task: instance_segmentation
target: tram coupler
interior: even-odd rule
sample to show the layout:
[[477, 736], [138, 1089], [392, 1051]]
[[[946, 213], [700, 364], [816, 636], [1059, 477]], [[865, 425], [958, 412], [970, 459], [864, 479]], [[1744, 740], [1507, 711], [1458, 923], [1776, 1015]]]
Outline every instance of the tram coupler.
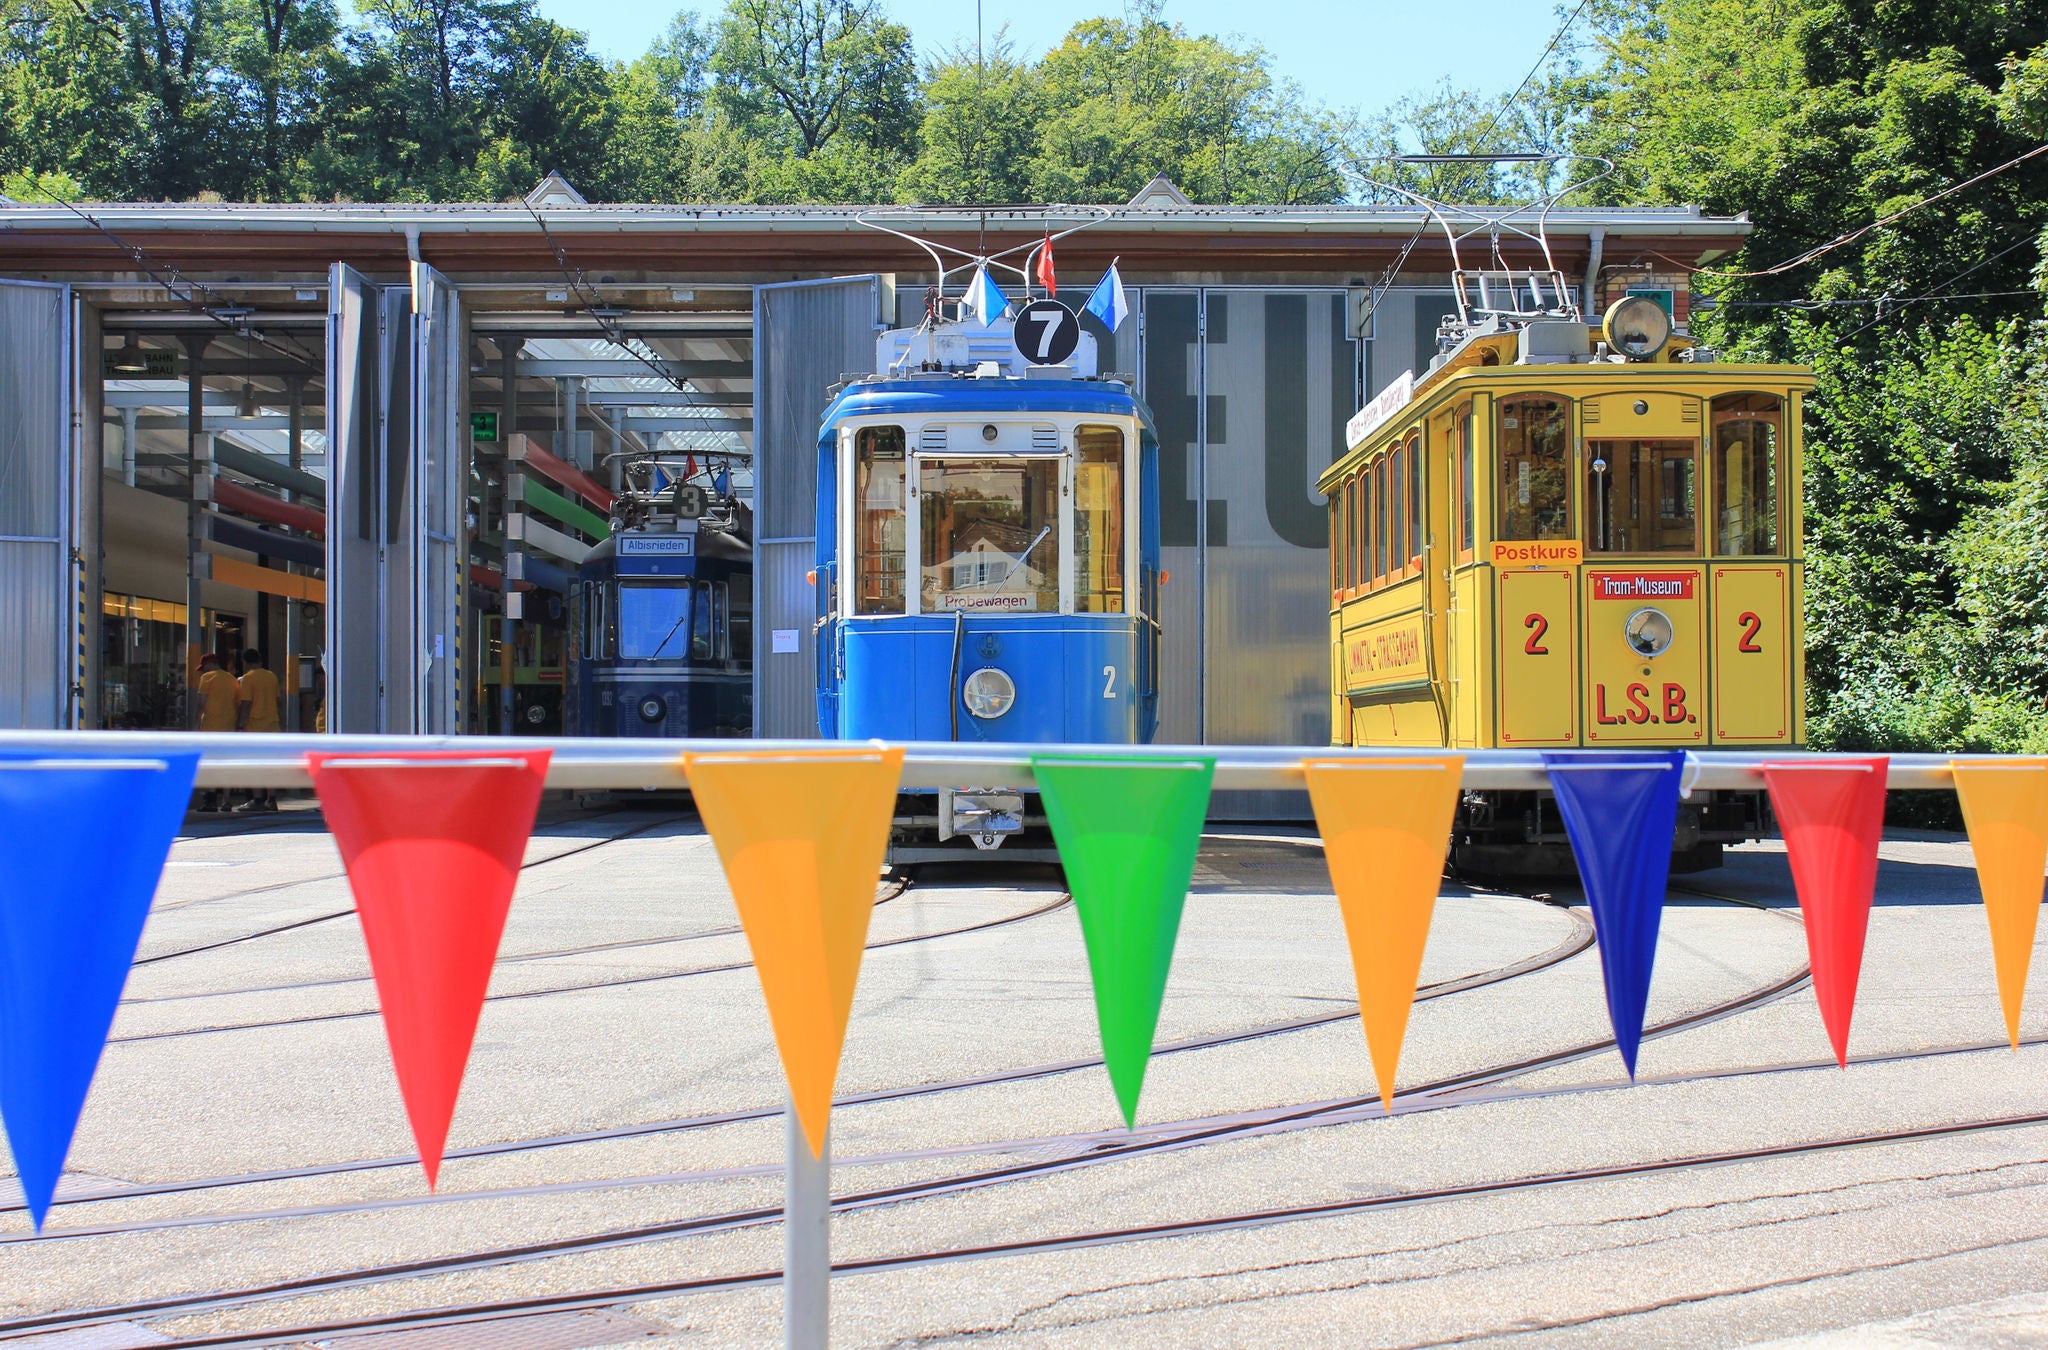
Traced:
[[940, 789], [938, 796], [938, 839], [942, 843], [956, 836], [967, 836], [979, 850], [990, 851], [999, 848], [1008, 836], [1020, 832], [1024, 824], [1024, 800], [1022, 794], [1013, 790], [995, 789]]

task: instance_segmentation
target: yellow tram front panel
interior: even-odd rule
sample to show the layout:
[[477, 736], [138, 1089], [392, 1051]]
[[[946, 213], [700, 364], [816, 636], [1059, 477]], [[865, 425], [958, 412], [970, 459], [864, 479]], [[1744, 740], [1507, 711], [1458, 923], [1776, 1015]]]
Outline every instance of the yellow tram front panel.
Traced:
[[1497, 619], [1494, 643], [1497, 654], [1493, 681], [1497, 696], [1496, 728], [1499, 746], [1509, 748], [1574, 746], [1580, 741], [1577, 702], [1579, 652], [1575, 570], [1568, 564], [1539, 570], [1523, 570], [1512, 566], [1496, 571]]
[[1717, 742], [1735, 746], [1785, 744], [1791, 739], [1798, 720], [1794, 678], [1797, 663], [1788, 616], [1792, 612], [1790, 567], [1781, 563], [1715, 564], [1711, 572], [1714, 643], [1712, 657], [1712, 735]]
[[[1582, 571], [1581, 593], [1584, 617], [1586, 668], [1582, 702], [1587, 746], [1642, 744], [1681, 746], [1704, 744], [1708, 738], [1704, 567], [1660, 561], [1588, 564]], [[1665, 644], [1649, 655], [1643, 648], [1653, 642]]]

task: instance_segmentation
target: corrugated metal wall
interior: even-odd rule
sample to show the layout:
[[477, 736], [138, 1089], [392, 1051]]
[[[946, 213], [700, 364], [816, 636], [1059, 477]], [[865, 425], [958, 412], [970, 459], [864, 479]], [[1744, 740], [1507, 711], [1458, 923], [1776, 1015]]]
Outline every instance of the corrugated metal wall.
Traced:
[[468, 382], [467, 337], [459, 295], [449, 280], [424, 263], [412, 264], [412, 442], [417, 452], [412, 521], [419, 564], [415, 570], [412, 644], [419, 672], [414, 692], [415, 730], [430, 734], [452, 734], [462, 730], [465, 720], [459, 646], [463, 629], [461, 608], [466, 589], [466, 518], [470, 436], [466, 409]]
[[0, 635], [0, 728], [46, 730], [67, 727], [71, 657], [75, 645], [67, 559], [71, 504], [69, 420], [70, 291], [65, 286], [0, 281]]
[[818, 599], [803, 574], [813, 566], [817, 437], [828, 389], [847, 373], [872, 371], [881, 300], [880, 278], [865, 276], [757, 287], [754, 307], [755, 553], [756, 581], [754, 628], [754, 732], [761, 737], [813, 737], [817, 735], [815, 624]]
[[[1340, 454], [1344, 422], [1358, 406], [1358, 358], [1342, 290], [1204, 289], [1144, 291], [1142, 390], [1160, 428], [1163, 566], [1174, 575], [1165, 592], [1161, 742], [1316, 745], [1327, 741], [1327, 523], [1315, 479]], [[1307, 811], [1301, 793], [1218, 793], [1211, 811], [1224, 818], [1294, 818]]]

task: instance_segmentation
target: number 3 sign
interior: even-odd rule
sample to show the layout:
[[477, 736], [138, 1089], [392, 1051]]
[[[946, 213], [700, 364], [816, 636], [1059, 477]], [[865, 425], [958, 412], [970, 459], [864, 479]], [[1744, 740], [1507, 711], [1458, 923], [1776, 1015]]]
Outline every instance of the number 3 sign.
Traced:
[[1072, 311], [1056, 300], [1047, 298], [1032, 301], [1021, 310], [1014, 323], [1013, 340], [1016, 348], [1026, 361], [1035, 365], [1056, 365], [1068, 360], [1078, 345], [1081, 332], [1079, 321]]

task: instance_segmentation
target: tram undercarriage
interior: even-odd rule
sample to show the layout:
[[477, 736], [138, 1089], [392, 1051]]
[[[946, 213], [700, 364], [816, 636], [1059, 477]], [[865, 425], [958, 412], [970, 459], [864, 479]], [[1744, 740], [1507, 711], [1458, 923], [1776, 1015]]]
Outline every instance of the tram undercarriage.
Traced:
[[[1480, 791], [1464, 793], [1452, 835], [1451, 866], [1461, 873], [1486, 876], [1576, 877], [1576, 865], [1554, 795], [1540, 791]], [[1772, 828], [1767, 796], [1761, 791], [1697, 790], [1679, 804], [1671, 861], [1673, 873], [1699, 872], [1722, 866], [1724, 846], [1763, 838]]]
[[899, 793], [886, 860], [892, 865], [959, 861], [1058, 862], [1058, 856], [1048, 822], [1035, 795], [1012, 789], [949, 789], [937, 793]]

